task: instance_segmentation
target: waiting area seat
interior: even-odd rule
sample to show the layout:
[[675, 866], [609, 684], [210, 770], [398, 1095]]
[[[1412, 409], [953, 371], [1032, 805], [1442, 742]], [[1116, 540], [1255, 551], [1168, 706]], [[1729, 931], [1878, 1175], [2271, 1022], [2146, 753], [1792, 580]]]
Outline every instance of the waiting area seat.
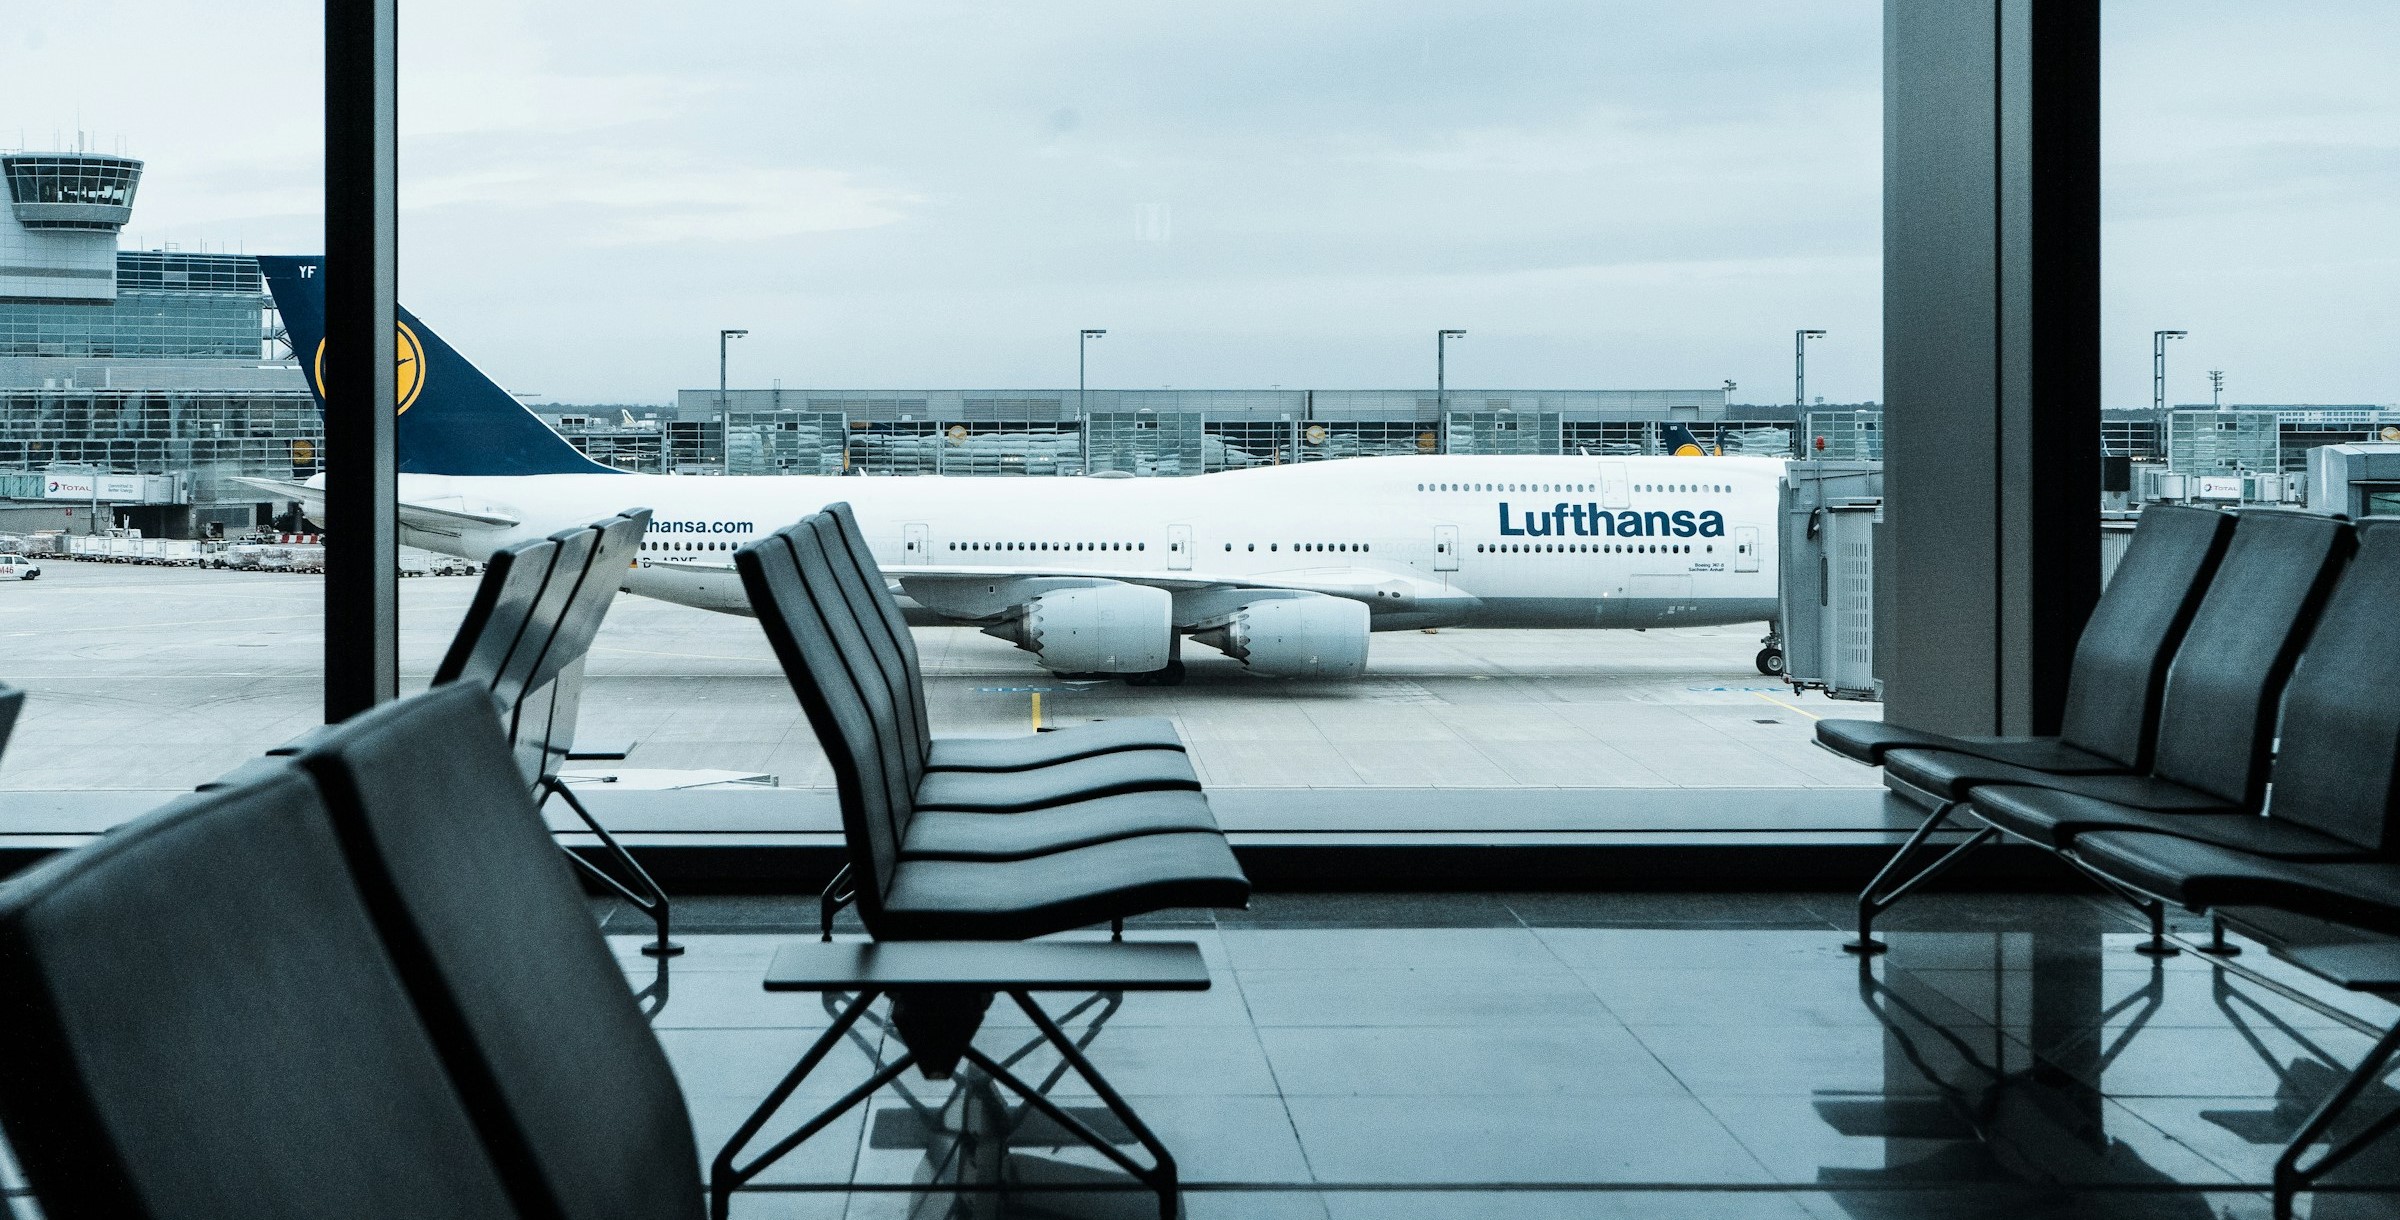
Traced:
[[[832, 514], [817, 514], [741, 549], [734, 558], [754, 610], [836, 774], [855, 901], [871, 933], [898, 939], [1022, 939], [1168, 907], [1240, 907], [1249, 887], [1198, 791], [1166, 789], [1105, 794], [1019, 807], [1004, 815], [969, 813], [941, 819], [920, 793], [974, 783], [994, 785], [992, 804], [1016, 805], [1015, 772], [928, 773], [920, 747], [921, 693], [893, 660], [890, 634], [874, 625], [891, 621], [864, 601], [856, 567], [836, 558], [848, 546]], [[1128, 751], [1080, 760], [1095, 763], [1156, 751]]]
[[[2237, 952], [2225, 937], [2225, 912], [2249, 926], [2305, 921], [2334, 927], [2336, 944], [2297, 951], [2266, 941], [2282, 957], [2346, 988], [2400, 998], [2400, 718], [2389, 702], [2400, 672], [2400, 520], [2346, 521], [2270, 510], [2245, 512], [2169, 672], [2151, 781], [2211, 799], [2177, 811], [2102, 798], [2090, 777], [2039, 777], [2038, 784], [1982, 783], [1958, 794], [1985, 827], [1955, 853], [1998, 833], [2048, 850], [2152, 915], [2147, 953], [2169, 954], [2161, 922], [2166, 904], [2217, 916], [2211, 952]], [[2398, 1024], [2293, 1134], [2275, 1168], [2274, 1214], [2289, 1217], [2297, 1194], [2400, 1122], [2398, 1111], [2344, 1133], [2313, 1163], [2306, 1156], [2400, 1053]]]
[[1158, 751], [1184, 752], [1184, 745], [1170, 720], [1159, 717], [1138, 717], [1089, 723], [1011, 737], [972, 738], [932, 736], [925, 707], [921, 659], [903, 615], [849, 504], [837, 501], [821, 513], [827, 556], [867, 631], [879, 646], [876, 655], [890, 685], [906, 702], [904, 730], [913, 734], [927, 771], [1020, 772], [1105, 756], [1134, 755], [1142, 767], [1153, 769], [1162, 786], [1198, 787], [1186, 763], [1159, 756]]
[[354, 1216], [447, 1220], [524, 1215], [488, 1152], [484, 1132], [448, 1073], [348, 875], [341, 842], [305, 774], [282, 761], [251, 781], [185, 797], [0, 886], [0, 1037], [9, 1050], [0, 1073], [0, 1122], [46, 1216], [267, 1220]]
[[[1884, 947], [1872, 934], [1873, 919], [1911, 891], [2005, 831], [2044, 845], [2054, 827], [2035, 816], [2010, 823], [2004, 813], [1938, 854], [1925, 850], [1927, 842], [1976, 792], [1995, 787], [2035, 788], [2171, 817], [2255, 812], [2263, 802], [2282, 687], [2356, 541], [2346, 522], [2282, 509], [2241, 513], [2179, 637], [2163, 676], [2154, 725], [2140, 751], [2151, 760], [2139, 774], [2057, 774], [1959, 752], [1904, 747], [1883, 753], [1887, 777], [1936, 801], [1934, 811], [1862, 892], [1854, 951], [1873, 954]], [[2138, 594], [2112, 581], [2109, 612], [2095, 617], [2106, 627], [2127, 617], [2121, 600]], [[2151, 569], [2147, 596], [2181, 601], [2193, 598]], [[2189, 514], [2170, 514], [2172, 553], [2189, 549], [2180, 535]], [[2120, 730], [2139, 724], [2129, 701], [2115, 717]], [[2146, 903], [2155, 931], [2163, 929], [2164, 907]], [[2200, 566], [2181, 563], [2164, 571], [2199, 575]], [[2077, 692], [2086, 688], [2085, 672], [2079, 666], [2073, 678]], [[2153, 951], [2166, 951], [2163, 933], [2153, 937]], [[2127, 561], [2145, 540], [2138, 529]]]
[[[914, 646], [894, 599], [844, 506], [834, 506], [736, 553], [736, 566], [787, 677], [836, 767], [851, 860], [823, 897], [821, 934], [829, 939], [835, 911], [873, 889], [895, 936], [1011, 939], [1090, 923], [1089, 911], [1153, 902], [1168, 906], [1240, 906], [1248, 891], [1183, 751], [1142, 743], [1009, 770], [938, 771], [929, 766], [932, 738]], [[867, 860], [942, 866], [944, 881], [930, 888], [883, 877], [862, 885]], [[951, 905], [960, 891], [1017, 913], [1008, 920], [967, 928], [953, 922]], [[1056, 882], [1026, 879], [1085, 877], [1092, 891], [1051, 891]], [[1155, 837], [1165, 840], [1129, 849], [1120, 842]], [[1142, 742], [1139, 728], [1115, 740]], [[1116, 924], [1123, 912], [1096, 917]]]
[[[456, 680], [368, 711], [0, 887], [0, 1043], [0, 1120], [49, 1216], [550, 1216], [568, 1220], [630, 1220], [703, 1215], [789, 1148], [736, 1167], [736, 1152], [792, 1090], [783, 1088], [720, 1156], [720, 1182], [704, 1184], [691, 1120], [673, 1072], [536, 806], [489, 689]], [[874, 954], [870, 943], [780, 958], [771, 987], [837, 986], [852, 994], [846, 1018], [788, 1079], [794, 1087], [879, 997], [894, 1004], [888, 1027], [908, 1048], [845, 1106], [912, 1065], [939, 1079], [966, 1059], [1159, 1194], [1164, 1217], [1179, 1209], [1174, 1158], [1031, 996], [1043, 990], [1205, 990], [1208, 972], [1191, 943], [1000, 944], [1171, 906], [1246, 902], [1248, 887], [1219, 834], [1167, 832], [1010, 860], [907, 859], [861, 825], [871, 867], [862, 908], [878, 941], [907, 941], [915, 956]], [[1152, 1156], [1145, 1165], [970, 1043], [995, 992], [1006, 992]]]
[[1880, 721], [1824, 718], [1814, 726], [1817, 744], [1858, 762], [1881, 766], [1890, 750], [1934, 750], [2061, 775], [2135, 774], [2149, 766], [2167, 673], [2188, 626], [2210, 584], [2234, 526], [2231, 516], [2202, 506], [2155, 505], [2146, 510], [2103, 595], [2078, 639], [2059, 735], [2031, 737], [1952, 736]]

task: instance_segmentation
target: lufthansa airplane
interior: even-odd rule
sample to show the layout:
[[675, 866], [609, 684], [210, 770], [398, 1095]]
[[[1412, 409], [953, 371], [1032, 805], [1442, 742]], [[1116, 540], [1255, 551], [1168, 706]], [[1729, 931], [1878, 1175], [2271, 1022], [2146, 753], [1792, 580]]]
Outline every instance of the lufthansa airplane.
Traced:
[[[916, 622], [971, 625], [1019, 645], [1052, 671], [1168, 683], [1182, 677], [1181, 640], [1198, 640], [1265, 676], [1350, 677], [1365, 671], [1370, 633], [1420, 627], [1643, 628], [1769, 621], [1776, 617], [1779, 459], [1624, 456], [1400, 456], [1261, 467], [1184, 478], [1069, 478], [1006, 482], [970, 477], [696, 477], [623, 473], [589, 460], [405, 310], [401, 310], [398, 442], [401, 541], [477, 560], [500, 547], [640, 505], [653, 509], [652, 528], [623, 584], [632, 593], [717, 612], [750, 613], [731, 560], [738, 547], [833, 502], [848, 501]], [[262, 256], [259, 260], [321, 407], [325, 405], [321, 260]], [[320, 474], [303, 484], [256, 481], [327, 526]], [[1773, 634], [1757, 659], [1763, 673], [1782, 668]]]

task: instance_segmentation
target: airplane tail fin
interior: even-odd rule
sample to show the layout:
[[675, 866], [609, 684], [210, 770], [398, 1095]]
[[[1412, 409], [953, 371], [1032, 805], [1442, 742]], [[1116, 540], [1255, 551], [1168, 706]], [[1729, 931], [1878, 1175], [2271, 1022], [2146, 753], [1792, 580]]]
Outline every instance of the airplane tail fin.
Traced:
[[[499, 476], [617, 472], [586, 457], [406, 310], [399, 310], [401, 371], [397, 450], [401, 473], [471, 476]], [[323, 259], [319, 257], [261, 256], [257, 259], [321, 411], [327, 410]]]
[[1660, 447], [1669, 455], [1680, 457], [1698, 457], [1711, 455], [1711, 450], [1700, 442], [1692, 431], [1685, 424], [1669, 422], [1661, 425]]

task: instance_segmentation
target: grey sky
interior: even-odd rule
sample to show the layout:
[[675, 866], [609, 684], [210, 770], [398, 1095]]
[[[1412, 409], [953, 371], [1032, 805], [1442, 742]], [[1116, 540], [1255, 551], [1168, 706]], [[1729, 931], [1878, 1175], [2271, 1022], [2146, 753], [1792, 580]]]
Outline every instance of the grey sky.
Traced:
[[[1737, 400], [1788, 400], [1792, 328], [1832, 331], [1812, 347], [1811, 392], [1838, 401], [1880, 397], [1880, 3], [1214, 3], [721, 3], [648, 6], [403, 0], [404, 300], [507, 385], [572, 401], [653, 401], [714, 378], [714, 329], [743, 325], [735, 382], [858, 386], [1071, 385], [1077, 326], [1111, 328], [1093, 354], [1094, 385], [1381, 387], [1430, 383], [1434, 328], [1472, 331], [1453, 351], [1453, 384], [1525, 387], [1741, 386]], [[2149, 331], [2183, 326], [2171, 396], [2205, 399], [2205, 368], [2225, 367], [2234, 401], [2400, 400], [2400, 350], [2392, 342], [2400, 155], [2400, 5], [2118, 2], [2108, 6], [2107, 402], [2147, 403]], [[270, 252], [318, 247], [318, 5], [266, 0], [210, 21], [186, 5], [88, 0], [15, 12], [0, 39], [0, 143], [44, 145], [81, 127], [149, 162], [133, 236]]]

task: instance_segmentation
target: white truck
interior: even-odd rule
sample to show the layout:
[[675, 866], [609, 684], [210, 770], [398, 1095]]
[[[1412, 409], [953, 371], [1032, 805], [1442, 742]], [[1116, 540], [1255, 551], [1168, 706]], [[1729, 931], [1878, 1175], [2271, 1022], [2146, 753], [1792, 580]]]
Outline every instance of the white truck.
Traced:
[[40, 566], [24, 555], [12, 553], [0, 553], [0, 580], [32, 580], [38, 578], [42, 572]]

